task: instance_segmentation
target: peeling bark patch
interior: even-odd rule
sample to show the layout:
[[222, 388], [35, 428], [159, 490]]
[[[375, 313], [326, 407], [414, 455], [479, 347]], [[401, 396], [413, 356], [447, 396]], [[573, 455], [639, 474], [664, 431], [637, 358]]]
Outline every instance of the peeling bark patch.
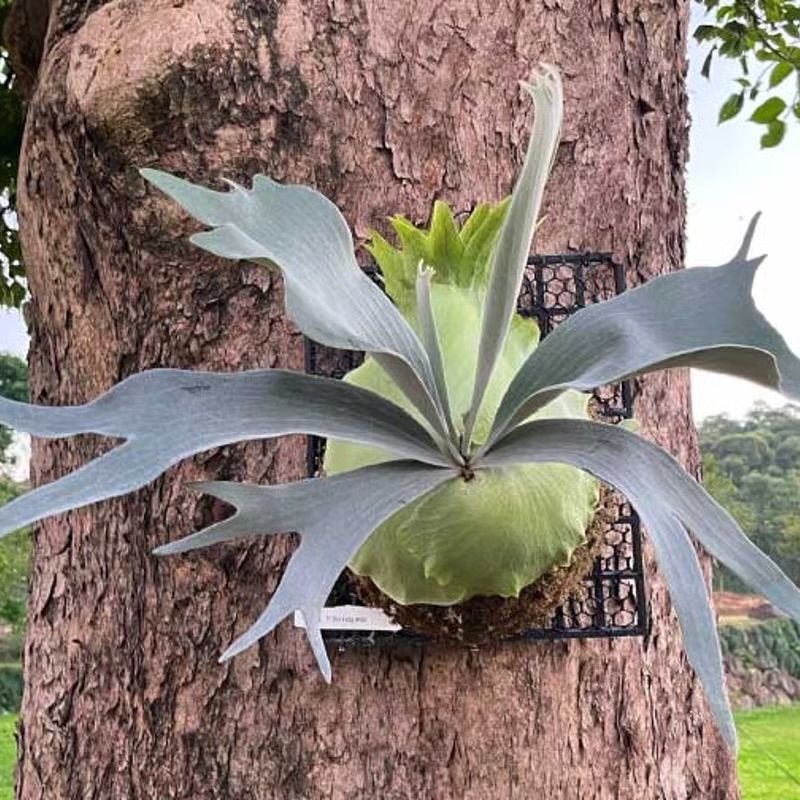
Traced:
[[82, 111], [90, 125], [105, 131], [121, 144], [131, 137], [139, 144], [151, 138], [153, 113], [142, 108], [145, 101], [152, 105], [154, 95], [158, 96], [168, 76], [179, 64], [184, 70], [210, 52], [215, 52], [214, 64], [221, 63], [219, 53], [232, 50], [234, 45], [233, 17], [230, 3], [217, 0], [192, 0], [179, 4], [171, 0], [159, 0], [153, 3], [132, 5], [125, 0], [115, 0], [92, 13], [72, 40], [67, 77], [68, 96]]

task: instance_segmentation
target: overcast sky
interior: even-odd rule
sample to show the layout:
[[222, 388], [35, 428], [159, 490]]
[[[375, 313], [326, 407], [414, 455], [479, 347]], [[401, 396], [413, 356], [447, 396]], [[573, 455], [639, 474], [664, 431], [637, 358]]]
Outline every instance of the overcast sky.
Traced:
[[[720, 104], [736, 88], [733, 79], [738, 76], [738, 67], [722, 60], [714, 63], [711, 82], [699, 75], [702, 52], [691, 43], [689, 89], [692, 120], [688, 186], [687, 264], [692, 265], [712, 265], [724, 262], [736, 251], [748, 220], [758, 210], [764, 212], [754, 242], [753, 252], [769, 254], [755, 283], [756, 304], [785, 337], [791, 349], [800, 354], [800, 257], [798, 253], [798, 231], [800, 227], [800, 205], [797, 201], [797, 188], [800, 184], [800, 124], [791, 125], [783, 145], [773, 150], [759, 150], [759, 128], [742, 117], [718, 126], [716, 121]], [[696, 419], [723, 412], [739, 417], [758, 399], [780, 405], [784, 400], [776, 394], [730, 378], [693, 371], [694, 408]], [[0, 311], [0, 350], [24, 356], [27, 350], [27, 338], [21, 316], [17, 312]]]
[[[783, 335], [794, 352], [800, 354], [800, 256], [798, 252], [800, 217], [797, 189], [800, 184], [800, 124], [790, 122], [786, 138], [780, 147], [761, 151], [759, 144], [760, 127], [747, 121], [746, 114], [719, 126], [716, 121], [720, 104], [737, 88], [733, 81], [739, 75], [738, 66], [727, 61], [715, 61], [710, 82], [699, 74], [704, 52], [690, 44], [689, 94], [692, 120], [688, 174], [687, 264], [692, 265], [716, 264], [728, 259], [736, 250], [747, 222], [756, 211], [763, 211], [751, 252], [768, 255], [757, 276], [754, 294], [757, 306]], [[785, 401], [777, 393], [759, 389], [743, 381], [693, 370], [693, 393], [695, 417], [700, 419], [711, 414], [726, 412], [734, 416], [743, 415], [757, 398], [780, 406]]]

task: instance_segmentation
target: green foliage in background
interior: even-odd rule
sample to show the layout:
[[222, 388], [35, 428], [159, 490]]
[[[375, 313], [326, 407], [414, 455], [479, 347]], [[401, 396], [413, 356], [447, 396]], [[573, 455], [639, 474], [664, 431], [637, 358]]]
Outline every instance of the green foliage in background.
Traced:
[[20, 663], [0, 663], [0, 713], [9, 712], [18, 712], [21, 704], [23, 688], [23, 678], [22, 667]]
[[0, 664], [5, 663], [20, 662], [22, 658], [22, 654], [24, 645], [24, 629], [13, 630], [10, 634], [0, 637]]
[[779, 669], [800, 680], [800, 625], [789, 619], [773, 619], [746, 627], [735, 625], [721, 625], [719, 630], [722, 651], [726, 660], [733, 658], [746, 667], [762, 669]]
[[[30, 544], [29, 531], [25, 529], [17, 532], [0, 542], [0, 623], [11, 625], [16, 635], [24, 629]], [[0, 354], [0, 396], [22, 401], [28, 399], [27, 365], [20, 358], [7, 354]], [[0, 506], [21, 495], [25, 488], [0, 474]], [[0, 424], [0, 465], [9, 462], [8, 449], [12, 440], [12, 431]], [[18, 652], [10, 653], [2, 652], [9, 648], [9, 643], [4, 638], [0, 642], [0, 663], [18, 658]], [[11, 649], [18, 648], [17, 635], [11, 644]], [[2, 708], [2, 687], [0, 687], [0, 708]]]
[[[696, 41], [710, 45], [702, 67], [702, 74], [709, 78], [715, 56], [739, 60], [741, 70], [736, 91], [729, 96], [720, 109], [719, 121], [724, 122], [737, 116], [747, 104], [751, 109], [750, 120], [762, 127], [761, 147], [776, 147], [784, 138], [789, 120], [800, 120], [800, 6], [796, 0], [736, 0], [730, 3], [719, 0], [696, 0], [705, 7], [709, 21], [697, 27], [694, 34]], [[792, 81], [795, 86], [792, 96], [787, 102], [785, 89]]]
[[[11, 625], [14, 633], [21, 633], [25, 625], [27, 587], [31, 546], [29, 529], [23, 529], [5, 538], [0, 544], [0, 623]], [[23, 493], [25, 488], [6, 479], [0, 478], [0, 507]]]
[[[788, 405], [780, 409], [773, 409], [763, 404], [756, 404], [743, 420], [733, 420], [724, 415], [707, 418], [699, 428], [706, 488], [713, 497], [731, 512], [746, 534], [763, 550], [796, 582], [800, 580], [800, 406]], [[717, 574], [716, 587], [736, 591], [745, 591], [744, 585], [729, 571], [721, 567]]]
[[[20, 307], [26, 296], [26, 286], [19, 242], [16, 212], [16, 180], [24, 117], [24, 106], [18, 91], [7, 50], [0, 46], [0, 306]], [[12, 0], [0, 0], [0, 28], [4, 23]]]
[[[23, 360], [13, 355], [0, 353], [0, 396], [19, 401], [26, 401], [28, 397], [28, 389], [27, 366]], [[12, 442], [12, 430], [0, 424], [0, 465], [9, 462], [8, 449]]]

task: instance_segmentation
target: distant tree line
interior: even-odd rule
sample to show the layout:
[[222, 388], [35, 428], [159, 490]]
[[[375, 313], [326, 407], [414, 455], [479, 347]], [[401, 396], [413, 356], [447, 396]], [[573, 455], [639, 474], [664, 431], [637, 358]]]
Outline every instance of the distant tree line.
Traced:
[[[800, 582], [800, 406], [790, 405], [775, 409], [759, 402], [741, 421], [721, 415], [706, 419], [699, 428], [705, 483], [709, 491], [737, 520], [753, 541], [773, 558], [795, 582]], [[716, 576], [717, 587], [737, 591], [745, 591], [738, 579], [721, 569]]]
[[[29, 532], [26, 528], [0, 541], [0, 623], [8, 624], [18, 631], [24, 626], [30, 543]], [[22, 401], [28, 399], [27, 365], [20, 359], [12, 355], [0, 353], [0, 396]], [[0, 471], [0, 505], [10, 501], [23, 492], [23, 487], [15, 483]], [[14, 432], [0, 424], [0, 468], [12, 462], [9, 451]]]
[[[23, 402], [28, 399], [28, 389], [27, 366], [23, 360], [10, 354], [0, 353], [0, 396], [6, 397]], [[6, 464], [12, 459], [9, 451], [13, 436], [13, 431], [0, 424], [0, 465]]]

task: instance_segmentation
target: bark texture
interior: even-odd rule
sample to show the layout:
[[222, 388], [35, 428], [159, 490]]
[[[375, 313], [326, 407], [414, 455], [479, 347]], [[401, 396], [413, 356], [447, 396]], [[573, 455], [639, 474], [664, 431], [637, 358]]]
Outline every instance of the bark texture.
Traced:
[[[539, 250], [611, 250], [634, 283], [682, 264], [687, 120], [684, 83], [687, 0], [529, 0], [271, 0], [52, 0], [37, 79], [30, 103], [19, 184], [23, 244], [33, 298], [29, 310], [33, 399], [40, 403], [76, 403], [90, 399], [133, 372], [157, 366], [232, 369], [278, 365], [302, 369], [301, 338], [284, 317], [280, 282], [261, 267], [222, 262], [184, 243], [193, 224], [140, 180], [136, 167], [156, 165], [215, 185], [223, 175], [244, 181], [255, 171], [317, 186], [340, 205], [358, 237], [398, 211], [423, 222], [437, 196], [466, 211], [475, 201], [506, 195], [524, 154], [530, 111], [516, 84], [541, 59], [557, 64], [566, 78], [566, 126], [547, 196]], [[473, 650], [439, 645], [419, 649], [334, 653], [334, 685], [322, 683], [301, 635], [286, 625], [261, 645], [221, 667], [216, 656], [263, 608], [291, 548], [288, 538], [161, 561], [148, 555], [152, 547], [191, 531], [219, 511], [187, 490], [186, 481], [207, 477], [281, 481], [300, 476], [305, 462], [301, 438], [220, 449], [182, 466], [136, 495], [49, 520], [36, 533], [17, 795], [20, 800], [315, 800], [319, 798], [563, 798], [567, 800], [735, 798], [735, 771], [687, 665], [661, 580], [651, 573], [652, 635], [642, 640], [505, 644]], [[688, 413], [688, 377], [678, 372], [645, 381], [638, 406], [646, 431], [695, 468], [698, 459]], [[89, 438], [35, 445], [35, 479], [46, 482], [82, 464], [105, 445]]]

